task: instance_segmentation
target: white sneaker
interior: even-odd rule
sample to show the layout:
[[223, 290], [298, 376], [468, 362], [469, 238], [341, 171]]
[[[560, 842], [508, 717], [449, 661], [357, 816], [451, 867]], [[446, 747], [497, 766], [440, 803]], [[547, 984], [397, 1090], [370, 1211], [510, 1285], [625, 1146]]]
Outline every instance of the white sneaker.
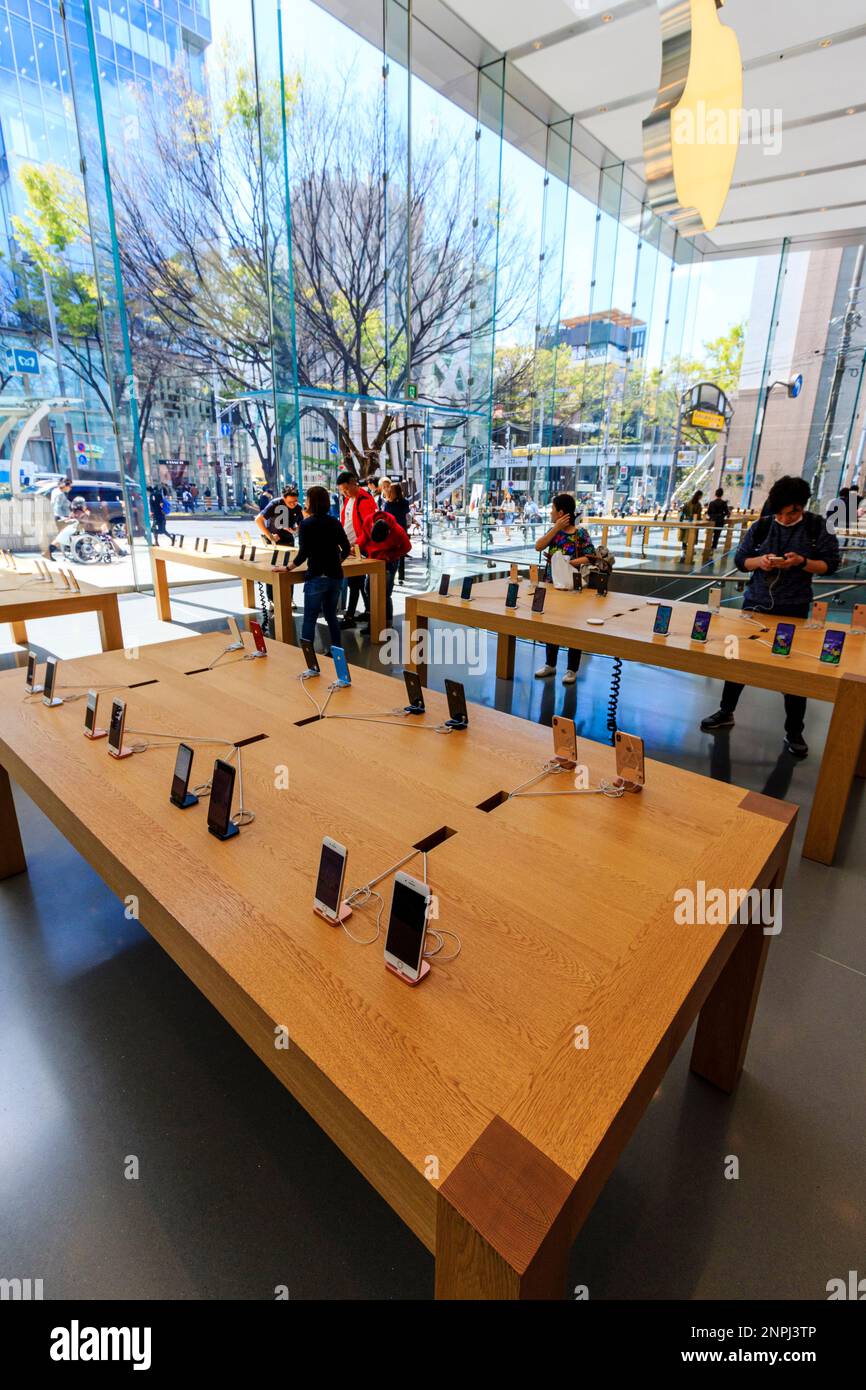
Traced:
[[567, 669], [563, 677], [563, 685], [572, 685], [576, 683], [577, 674], [574, 670]]
[[536, 679], [545, 679], [554, 676], [556, 672], [556, 668], [553, 666], [545, 664], [538, 669], [534, 674]]

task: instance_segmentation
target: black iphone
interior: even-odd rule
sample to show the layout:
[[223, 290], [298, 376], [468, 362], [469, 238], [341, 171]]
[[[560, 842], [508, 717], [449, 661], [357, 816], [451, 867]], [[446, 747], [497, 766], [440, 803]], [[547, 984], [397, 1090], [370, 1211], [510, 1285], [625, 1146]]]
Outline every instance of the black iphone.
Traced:
[[181, 742], [178, 747], [170, 794], [171, 802], [182, 809], [195, 802], [198, 798], [190, 798], [188, 794], [189, 781], [193, 762], [193, 748]]
[[450, 587], [450, 574], [443, 574], [440, 580], [439, 591], [438, 591], [441, 596], [448, 596]]
[[512, 582], [508, 584], [505, 602], [505, 606], [509, 608], [516, 608], [519, 594], [519, 582]]
[[307, 664], [307, 672], [316, 675], [320, 674], [320, 668], [317, 656], [312, 642], [301, 638], [300, 647]]
[[447, 727], [454, 729], [465, 729], [468, 725], [468, 714], [463, 684], [454, 680], [446, 679], [444, 683], [450, 717], [446, 722]]
[[416, 671], [406, 670], [404, 674], [404, 679], [410, 704], [406, 707], [406, 713], [425, 713], [425, 706], [422, 683]]
[[472, 576], [467, 576], [462, 580], [461, 589], [461, 600], [467, 601], [471, 599], [472, 588], [474, 580]]
[[238, 828], [231, 823], [231, 810], [236, 772], [235, 766], [221, 759], [216, 759], [214, 765], [208, 809], [208, 831], [221, 840], [230, 837]]
[[546, 586], [539, 584], [534, 591], [532, 603], [532, 612], [539, 614], [543, 612], [546, 595]]

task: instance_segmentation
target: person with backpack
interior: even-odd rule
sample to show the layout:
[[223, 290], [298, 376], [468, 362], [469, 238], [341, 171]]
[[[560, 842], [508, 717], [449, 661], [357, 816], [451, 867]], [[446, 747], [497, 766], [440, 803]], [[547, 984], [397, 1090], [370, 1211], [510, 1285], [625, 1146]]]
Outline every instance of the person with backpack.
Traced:
[[389, 627], [393, 624], [393, 589], [399, 565], [412, 548], [409, 536], [393, 515], [384, 510], [376, 513], [364, 537], [364, 552], [368, 558], [384, 561], [386, 576], [386, 621]]
[[[808, 617], [813, 595], [812, 576], [835, 574], [841, 559], [837, 537], [830, 533], [823, 518], [806, 510], [811, 494], [810, 484], [804, 478], [785, 476], [775, 482], [768, 497], [767, 514], [754, 523], [741, 542], [735, 558], [737, 568], [751, 575], [744, 597], [743, 608], [776, 619]], [[785, 694], [785, 746], [794, 757], [804, 758], [809, 754], [804, 738], [806, 697]], [[713, 732], [734, 726], [734, 713], [744, 686], [732, 681], [725, 681], [719, 711], [701, 721], [703, 731]]]

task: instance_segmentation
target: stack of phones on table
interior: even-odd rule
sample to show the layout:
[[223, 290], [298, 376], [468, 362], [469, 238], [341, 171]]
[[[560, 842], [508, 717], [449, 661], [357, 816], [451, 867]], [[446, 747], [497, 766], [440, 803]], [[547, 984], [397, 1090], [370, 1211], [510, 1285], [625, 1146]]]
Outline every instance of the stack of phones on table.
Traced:
[[639, 792], [645, 785], [645, 757], [643, 740], [637, 736], [618, 731], [615, 737], [616, 764], [618, 781], [629, 791]]

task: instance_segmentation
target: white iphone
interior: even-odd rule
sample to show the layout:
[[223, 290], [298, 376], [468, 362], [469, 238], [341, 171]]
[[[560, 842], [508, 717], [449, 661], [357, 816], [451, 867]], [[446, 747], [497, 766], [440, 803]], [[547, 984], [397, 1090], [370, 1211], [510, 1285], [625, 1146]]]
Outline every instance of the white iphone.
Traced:
[[402, 872], [395, 874], [390, 916], [387, 933], [384, 955], [386, 965], [409, 980], [415, 982], [420, 978], [422, 968], [426, 929], [431, 893], [428, 885]]
[[234, 650], [242, 648], [244, 644], [236, 619], [230, 615], [227, 619], [228, 630], [231, 640], [231, 644], [227, 650]]
[[347, 855], [347, 848], [335, 840], [325, 836], [322, 843], [319, 867], [314, 897], [314, 909], [332, 921], [339, 922], [344, 884]]

